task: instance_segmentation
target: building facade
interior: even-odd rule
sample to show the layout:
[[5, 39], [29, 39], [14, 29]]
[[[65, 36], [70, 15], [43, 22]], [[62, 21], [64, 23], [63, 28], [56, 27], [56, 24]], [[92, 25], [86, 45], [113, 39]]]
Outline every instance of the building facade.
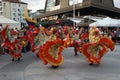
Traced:
[[2, 15], [2, 1], [0, 0], [0, 15]]
[[58, 18], [63, 18], [61, 17], [67, 14], [73, 14], [74, 10], [75, 12], [75, 17], [78, 17], [86, 15], [97, 16], [107, 16], [115, 18], [116, 17], [120, 17], [120, 9], [115, 7], [114, 5], [114, 1], [112, 0], [60, 0], [60, 5], [58, 6], [61, 6], [57, 9], [55, 9], [53, 10], [48, 12], [47, 10], [46, 13], [42, 15], [37, 16], [35, 17], [40, 19], [46, 17], [54, 16], [58, 16]]
[[27, 3], [21, 2], [21, 0], [2, 0], [0, 4], [1, 4], [2, 8], [0, 8], [0, 15], [3, 16], [7, 17], [8, 18], [16, 21], [21, 23], [21, 27], [22, 26], [26, 25], [26, 21], [25, 21], [23, 13], [24, 13], [24, 9], [27, 8]]

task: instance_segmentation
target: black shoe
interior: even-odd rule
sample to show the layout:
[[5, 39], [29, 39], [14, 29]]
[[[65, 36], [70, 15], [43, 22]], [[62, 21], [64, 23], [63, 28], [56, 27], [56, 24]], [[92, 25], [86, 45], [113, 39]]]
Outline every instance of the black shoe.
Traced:
[[74, 56], [77, 56], [78, 54], [76, 52]]
[[53, 66], [52, 64], [52, 68], [56, 68], [55, 69], [59, 67], [60, 66]]
[[19, 61], [20, 61], [20, 58], [16, 59]]
[[93, 65], [93, 63], [88, 64], [91, 65]]
[[16, 59], [12, 58], [12, 62], [13, 61]]
[[37, 52], [36, 56], [39, 58], [39, 56]]

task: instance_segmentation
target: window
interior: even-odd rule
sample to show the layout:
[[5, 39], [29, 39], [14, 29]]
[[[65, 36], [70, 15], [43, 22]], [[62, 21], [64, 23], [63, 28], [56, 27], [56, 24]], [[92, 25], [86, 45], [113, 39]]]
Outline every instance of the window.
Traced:
[[18, 16], [21, 16], [20, 12], [19, 14], [18, 12]]
[[16, 10], [17, 9], [13, 8], [13, 12], [16, 12]]
[[60, 0], [56, 0], [55, 5], [56, 6], [60, 4]]
[[6, 3], [4, 3], [4, 6], [6, 6]]
[[2, 15], [2, 12], [0, 12], [0, 15]]
[[2, 5], [2, 2], [0, 2], [0, 5]]
[[83, 2], [84, 1], [85, 2], [89, 0], [69, 0], [69, 4], [70, 6], [74, 4], [78, 4]]
[[100, 0], [100, 3], [102, 3], [102, 0]]
[[89, 0], [83, 0], [83, 2], [87, 2]]
[[13, 16], [16, 17], [16, 13], [13, 13]]
[[2, 10], [2, 7], [0, 7], [0, 10]]
[[14, 18], [12, 19], [16, 21], [16, 18]]

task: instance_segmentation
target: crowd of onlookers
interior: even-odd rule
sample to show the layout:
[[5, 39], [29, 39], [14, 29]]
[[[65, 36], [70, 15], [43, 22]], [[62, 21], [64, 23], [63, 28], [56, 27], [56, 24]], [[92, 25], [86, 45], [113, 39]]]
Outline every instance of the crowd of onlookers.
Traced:
[[106, 36], [110, 38], [114, 41], [115, 45], [116, 43], [120, 43], [120, 28], [100, 28], [101, 31], [103, 36]]

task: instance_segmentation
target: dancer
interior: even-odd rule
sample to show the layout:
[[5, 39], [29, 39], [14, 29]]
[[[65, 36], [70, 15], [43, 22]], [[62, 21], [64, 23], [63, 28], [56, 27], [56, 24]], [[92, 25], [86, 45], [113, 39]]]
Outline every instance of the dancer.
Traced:
[[89, 43], [87, 43], [83, 44], [82, 49], [83, 54], [87, 57], [88, 61], [90, 64], [91, 65], [96, 64], [100, 64], [101, 60], [104, 55], [108, 50], [106, 49], [110, 48], [112, 52], [114, 49], [114, 44], [112, 40], [107, 37], [102, 37], [100, 36], [100, 32], [98, 28], [94, 27], [91, 27], [89, 31]]
[[63, 62], [64, 58], [62, 55], [62, 50], [63, 52], [64, 48], [68, 47], [68, 46], [70, 43], [70, 36], [67, 37], [69, 38], [67, 38], [64, 40], [63, 40], [59, 38], [57, 38], [56, 30], [57, 32], [56, 28], [51, 28], [50, 33], [51, 31], [51, 34], [48, 40], [41, 46], [39, 51], [39, 55], [41, 59], [45, 65], [49, 63], [49, 65], [50, 63], [52, 67], [55, 68], [59, 67]]
[[8, 24], [6, 27], [4, 27], [1, 33], [1, 35], [3, 39], [4, 42], [2, 43], [2, 47], [4, 47], [8, 49], [9, 51], [10, 56], [11, 54], [12, 60], [13, 62], [15, 59], [20, 60], [21, 56], [22, 58], [21, 52], [22, 48], [20, 44], [20, 39], [17, 37], [18, 35], [16, 31], [12, 29], [13, 30], [9, 30], [8, 28]]

